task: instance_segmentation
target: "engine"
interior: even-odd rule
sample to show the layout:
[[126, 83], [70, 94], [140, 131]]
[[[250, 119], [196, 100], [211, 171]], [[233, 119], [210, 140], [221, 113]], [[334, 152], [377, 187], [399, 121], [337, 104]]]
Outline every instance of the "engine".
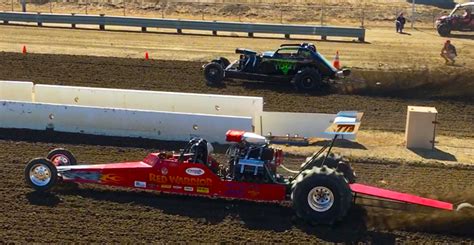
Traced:
[[270, 183], [275, 182], [276, 178], [278, 178], [276, 169], [282, 160], [282, 150], [270, 147], [264, 137], [256, 134], [242, 131], [229, 130], [226, 135], [226, 140], [230, 142], [234, 142], [227, 151], [229, 163], [228, 173], [232, 179], [240, 181]]

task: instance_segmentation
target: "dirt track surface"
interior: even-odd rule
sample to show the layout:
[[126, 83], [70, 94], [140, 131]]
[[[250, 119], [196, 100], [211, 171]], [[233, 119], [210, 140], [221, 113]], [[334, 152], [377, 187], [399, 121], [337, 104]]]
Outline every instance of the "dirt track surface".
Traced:
[[[291, 85], [287, 84], [249, 83], [235, 82], [229, 83], [224, 87], [209, 87], [205, 85], [201, 70], [202, 62], [144, 60], [127, 58], [114, 58], [83, 56], [29, 54], [25, 55], [1, 52], [0, 57], [0, 80], [14, 80], [33, 81], [34, 83], [133, 89], [201, 93], [259, 96], [264, 98], [266, 111], [312, 112], [327, 113], [335, 113], [342, 110], [359, 110], [365, 113], [362, 127], [368, 129], [397, 130], [404, 130], [407, 105], [432, 106], [436, 107], [439, 113], [438, 119], [440, 123], [437, 129], [441, 134], [451, 135], [474, 136], [474, 101], [470, 95], [462, 96], [463, 91], [473, 92], [469, 86], [452, 85], [452, 80], [439, 74], [430, 75], [447, 81], [438, 84], [427, 81], [420, 86], [407, 89], [400, 85], [391, 89], [377, 90], [373, 87], [368, 87], [355, 92], [360, 94], [341, 94], [341, 92], [328, 92], [317, 94], [302, 94], [295, 91]], [[378, 81], [403, 79], [400, 83], [408, 84], [413, 79], [422, 75], [415, 72], [412, 77], [408, 71], [403, 74], [382, 76], [382, 71], [356, 71], [354, 77], [363, 78], [370, 86]], [[459, 92], [456, 97], [452, 93], [444, 94], [451, 88]]]
[[[321, 226], [313, 227], [298, 220], [291, 209], [276, 205], [163, 195], [156, 193], [104, 188], [91, 185], [83, 185], [78, 189], [58, 188], [50, 194], [39, 194], [26, 187], [23, 180], [23, 168], [30, 158], [43, 156], [51, 149], [60, 145], [73, 151], [80, 161], [93, 163], [142, 159], [149, 149], [110, 146], [72, 145], [0, 140], [0, 193], [2, 197], [0, 221], [0, 242], [155, 242], [162, 241], [239, 242], [270, 242], [293, 243], [330, 241], [335, 242], [372, 242], [378, 244], [391, 244], [398, 242], [432, 243], [437, 242], [474, 242], [474, 212], [467, 210], [461, 213], [454, 213], [402, 205], [363, 201], [376, 207], [356, 205], [352, 208], [346, 220], [332, 228]], [[470, 180], [474, 179], [474, 168], [437, 168], [418, 166], [356, 163], [354, 167], [358, 174], [360, 182], [455, 202], [474, 201], [474, 191]], [[289, 157], [286, 161], [289, 166], [294, 168], [302, 159]]]

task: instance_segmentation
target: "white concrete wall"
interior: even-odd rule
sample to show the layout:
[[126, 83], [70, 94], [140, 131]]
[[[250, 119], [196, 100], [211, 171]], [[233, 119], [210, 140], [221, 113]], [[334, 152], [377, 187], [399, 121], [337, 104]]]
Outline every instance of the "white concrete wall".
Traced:
[[7, 100], [27, 101], [30, 102], [32, 101], [33, 84], [32, 82], [14, 81], [0, 81], [0, 99]]
[[262, 112], [262, 133], [264, 136], [270, 133], [275, 136], [284, 136], [288, 134], [292, 136], [297, 135], [307, 137], [329, 138], [330, 136], [324, 133], [336, 116], [336, 114], [308, 113], [275, 112]]
[[183, 113], [136, 110], [119, 109], [39, 103], [11, 101], [1, 100], [0, 105], [0, 128], [18, 128], [40, 130], [50, 128], [56, 131], [100, 135], [130, 137], [140, 137], [161, 140], [187, 140], [192, 137], [202, 137], [211, 142], [225, 143], [225, 132], [229, 129], [251, 130], [252, 121], [251, 117], [240, 117]]
[[115, 89], [64, 86], [46, 85], [35, 85], [35, 102], [77, 105], [135, 109], [177, 112], [196, 113], [218, 115], [227, 115], [251, 117], [255, 119], [254, 125], [260, 125], [259, 119], [258, 115], [263, 111], [263, 98], [259, 97], [236, 96], [203, 94], [183, 93], [152, 91]]

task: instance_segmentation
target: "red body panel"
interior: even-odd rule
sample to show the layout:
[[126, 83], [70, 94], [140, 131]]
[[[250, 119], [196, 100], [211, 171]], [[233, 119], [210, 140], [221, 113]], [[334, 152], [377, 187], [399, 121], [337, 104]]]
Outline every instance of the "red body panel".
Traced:
[[[168, 193], [196, 195], [223, 198], [227, 198], [269, 202], [279, 202], [289, 200], [287, 193], [288, 184], [271, 184], [242, 182], [223, 179], [212, 171], [209, 167], [201, 163], [192, 163], [185, 160], [180, 163], [177, 156], [173, 156], [162, 153], [150, 153], [143, 161], [92, 165], [58, 166], [57, 170], [63, 181], [68, 182], [89, 183], [160, 191]], [[435, 200], [360, 184], [350, 184], [351, 190], [355, 193], [372, 196], [394, 201], [399, 201], [447, 210], [453, 210], [453, 204]]]
[[353, 192], [366, 195], [392, 200], [421, 205], [435, 208], [448, 210], [453, 211], [453, 204], [432, 199], [425, 198], [409, 194], [392, 191], [375, 187], [365, 185], [361, 184], [351, 184], [350, 187]]
[[186, 161], [180, 163], [174, 158], [160, 158], [157, 153], [152, 153], [142, 161], [138, 162], [115, 163], [111, 164], [67, 166], [61, 166], [57, 169], [65, 182], [93, 183], [116, 186], [162, 191], [168, 193], [209, 196], [213, 197], [243, 199], [257, 201], [277, 202], [286, 200], [286, 185], [282, 184], [268, 184], [240, 182], [228, 180], [224, 180], [214, 173], [206, 165], [199, 163], [190, 163]]

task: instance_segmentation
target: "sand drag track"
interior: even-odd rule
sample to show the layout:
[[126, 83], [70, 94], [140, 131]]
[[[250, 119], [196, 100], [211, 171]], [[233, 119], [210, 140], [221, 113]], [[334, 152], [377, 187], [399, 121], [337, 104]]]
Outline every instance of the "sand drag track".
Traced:
[[[47, 151], [60, 145], [72, 150], [80, 161], [92, 163], [141, 159], [151, 149], [110, 146], [48, 143], [0, 140], [0, 195], [3, 199], [0, 203], [0, 242], [155, 242], [159, 241], [242, 242], [320, 242], [324, 241], [339, 242], [349, 242], [360, 241], [387, 244], [398, 242], [474, 242], [474, 212], [451, 213], [405, 205], [397, 205], [365, 200], [365, 205], [354, 206], [345, 220], [332, 228], [321, 226], [310, 226], [297, 219], [291, 209], [277, 205], [233, 201], [213, 200], [204, 198], [171, 196], [152, 192], [139, 192], [114, 188], [107, 188], [84, 184], [78, 189], [58, 188], [49, 194], [39, 194], [26, 187], [23, 180], [23, 168], [30, 158], [45, 155]], [[472, 187], [474, 168], [441, 168], [420, 166], [355, 163], [354, 167], [361, 182], [455, 202], [464, 201], [474, 202], [474, 191]], [[288, 156], [287, 161], [289, 166], [295, 167], [302, 159]], [[153, 147], [171, 149], [170, 145], [162, 144]], [[219, 154], [218, 158], [222, 160], [224, 155]]]
[[[474, 86], [472, 74], [455, 74], [451, 76], [434, 72], [429, 75], [438, 82], [429, 81], [423, 73], [408, 71], [401, 71], [385, 74], [380, 71], [355, 71], [354, 79], [366, 81], [367, 87], [352, 94], [343, 94], [336, 92], [313, 94], [305, 94], [297, 93], [290, 84], [278, 84], [237, 82], [229, 83], [224, 87], [209, 87], [205, 85], [201, 69], [203, 62], [145, 60], [139, 59], [60, 55], [31, 54], [25, 55], [0, 52], [0, 80], [15, 80], [32, 81], [36, 83], [66, 85], [135, 89], [183, 92], [260, 96], [265, 100], [265, 110], [274, 111], [336, 113], [341, 110], [359, 110], [365, 112], [362, 127], [367, 129], [404, 130], [407, 105], [432, 106], [436, 107], [439, 113], [438, 119], [440, 123], [437, 129], [441, 134], [463, 136], [474, 136], [474, 94]], [[374, 84], [380, 81], [389, 85], [379, 89]], [[410, 81], [419, 80], [419, 77], [425, 77], [417, 87]]]

